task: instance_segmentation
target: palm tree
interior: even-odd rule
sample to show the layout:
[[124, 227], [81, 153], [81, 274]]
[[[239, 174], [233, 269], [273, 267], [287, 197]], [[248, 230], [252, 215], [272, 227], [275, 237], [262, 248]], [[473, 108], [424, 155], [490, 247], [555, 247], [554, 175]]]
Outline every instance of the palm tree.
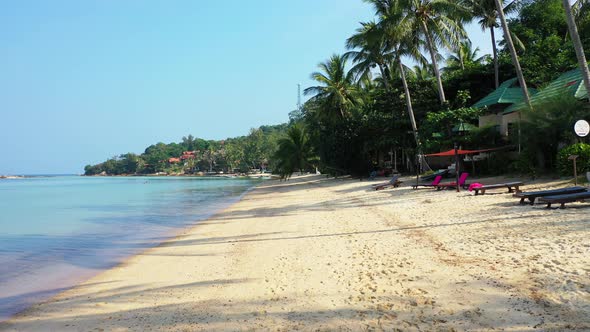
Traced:
[[435, 74], [439, 96], [441, 103], [445, 103], [446, 99], [443, 87], [437, 56], [439, 46], [450, 49], [458, 45], [460, 41], [466, 38], [466, 33], [463, 27], [463, 22], [467, 21], [468, 17], [468, 10], [458, 0], [400, 0], [402, 3], [400, 7], [405, 14], [404, 20], [407, 20], [411, 27], [408, 32], [415, 34], [414, 41], [423, 41], [430, 56], [434, 74]]
[[296, 124], [288, 129], [286, 137], [282, 138], [278, 141], [278, 148], [275, 154], [275, 158], [277, 161], [277, 166], [276, 171], [278, 172], [282, 179], [287, 179], [296, 171], [303, 172], [304, 169], [310, 166], [314, 158], [311, 144], [305, 131], [301, 124]]
[[464, 70], [466, 64], [472, 64], [481, 63], [485, 57], [477, 57], [477, 53], [481, 50], [477, 47], [474, 49], [472, 48], [472, 44], [470, 40], [464, 40], [455, 50], [455, 54], [451, 54], [447, 60], [447, 68], [455, 69], [456, 68], [461, 68], [461, 70]]
[[[471, 0], [470, 7], [474, 19], [477, 19], [483, 32], [488, 28], [490, 31], [492, 46], [495, 77], [495, 88], [499, 88], [499, 71], [497, 47], [494, 28], [498, 28], [498, 13], [495, 2], [494, 0]], [[505, 14], [515, 11], [517, 8], [517, 1], [516, 0], [502, 8]]]
[[350, 57], [355, 64], [351, 69], [358, 77], [369, 77], [372, 69], [378, 66], [385, 89], [390, 91], [389, 82], [391, 78], [390, 71], [388, 64], [393, 57], [393, 55], [384, 38], [384, 32], [379, 25], [374, 22], [361, 22], [361, 27], [357, 29], [356, 33], [347, 39], [346, 43], [346, 47], [351, 50], [344, 55]]
[[519, 84], [522, 90], [525, 101], [528, 107], [532, 108], [526, 82], [524, 78], [520, 64], [512, 38], [509, 28], [506, 21], [501, 0], [494, 0], [498, 14], [504, 34], [504, 39], [509, 49], [514, 67], [518, 78]]
[[383, 40], [386, 44], [388, 49], [392, 49], [394, 56], [393, 60], [397, 67], [404, 90], [406, 104], [418, 150], [420, 151], [421, 147], [411, 100], [411, 96], [409, 90], [405, 73], [405, 67], [402, 61], [402, 56], [409, 56], [417, 60], [421, 63], [426, 63], [419, 50], [423, 44], [416, 34], [409, 33], [412, 26], [405, 18], [405, 13], [401, 7], [402, 3], [394, 0], [364, 0], [371, 3], [380, 19], [379, 25]]
[[330, 59], [318, 65], [322, 72], [315, 72], [311, 74], [311, 78], [322, 85], [309, 87], [304, 90], [305, 95], [313, 94], [312, 101], [316, 101], [320, 104], [323, 111], [322, 118], [329, 121], [347, 117], [352, 106], [357, 105], [359, 102], [357, 95], [358, 90], [354, 81], [354, 72], [350, 71], [346, 71], [347, 56], [334, 54]]
[[430, 80], [432, 79], [433, 75], [430, 69], [426, 66], [414, 65], [409, 75], [413, 76], [413, 78], [419, 81]]
[[573, 42], [579, 66], [582, 73], [583, 78], [586, 89], [590, 94], [590, 73], [586, 59], [584, 51], [580, 38], [577, 27], [569, 0], [563, 0], [563, 5], [565, 10], [569, 33]]

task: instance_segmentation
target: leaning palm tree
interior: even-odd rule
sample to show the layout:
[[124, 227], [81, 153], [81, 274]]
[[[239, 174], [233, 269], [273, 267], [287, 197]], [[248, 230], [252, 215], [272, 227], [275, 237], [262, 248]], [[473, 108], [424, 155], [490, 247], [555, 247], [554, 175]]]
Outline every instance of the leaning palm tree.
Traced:
[[508, 25], [507, 24], [503, 9], [504, 8], [501, 0], [494, 0], [498, 14], [504, 34], [504, 38], [506, 45], [509, 49], [514, 67], [516, 72], [520, 87], [521, 87], [525, 101], [528, 107], [532, 108], [526, 82], [524, 78], [520, 64]]
[[[441, 103], [445, 103], [446, 99], [443, 87], [441, 75], [439, 68], [437, 56], [439, 47], [450, 49], [458, 45], [460, 41], [466, 38], [466, 33], [463, 27], [463, 23], [467, 21], [469, 17], [469, 13], [468, 8], [464, 6], [462, 2], [455, 0], [399, 0], [401, 4], [400, 8], [405, 15], [404, 20], [412, 27], [407, 31], [416, 35], [411, 40], [423, 43], [430, 56], [434, 74], [435, 74], [439, 96]], [[372, 2], [376, 0], [368, 0]]]
[[278, 141], [278, 148], [274, 156], [277, 162], [276, 167], [276, 171], [281, 177], [281, 179], [287, 179], [296, 171], [303, 172], [303, 170], [311, 166], [314, 159], [311, 144], [305, 131], [301, 124], [296, 124], [288, 129], [286, 137], [282, 138]]
[[[496, 40], [494, 28], [498, 28], [498, 13], [495, 2], [494, 0], [470, 0], [469, 2], [472, 13], [474, 19], [478, 19], [482, 32], [489, 28], [490, 32], [492, 45], [495, 80], [495, 87], [498, 88], [499, 84], [499, 73], [498, 56]], [[509, 13], [515, 11], [517, 8], [517, 1], [514, 1], [503, 8], [504, 13]]]
[[418, 133], [409, 90], [405, 73], [406, 69], [402, 61], [402, 56], [408, 56], [417, 60], [421, 63], [426, 62], [419, 50], [423, 44], [416, 34], [411, 33], [412, 26], [411, 21], [406, 19], [406, 14], [403, 9], [403, 2], [392, 0], [365, 0], [373, 5], [377, 15], [380, 17], [379, 26], [384, 41], [389, 49], [393, 50], [394, 57], [393, 61], [398, 68], [397, 70], [403, 85], [407, 108], [413, 132], [418, 149], [419, 151], [421, 147]]
[[590, 73], [586, 59], [584, 51], [580, 38], [577, 27], [569, 0], [563, 0], [563, 5], [565, 10], [569, 33], [573, 42], [579, 66], [582, 73], [583, 78], [585, 86], [587, 92], [590, 93]]
[[354, 72], [350, 71], [346, 71], [347, 56], [334, 54], [330, 59], [318, 65], [322, 72], [315, 72], [311, 74], [311, 78], [322, 85], [309, 87], [304, 90], [304, 95], [313, 95], [310, 100], [319, 103], [323, 112], [321, 116], [324, 120], [331, 121], [345, 118], [349, 114], [351, 107], [358, 104], [359, 100], [357, 97], [358, 89], [354, 79]]

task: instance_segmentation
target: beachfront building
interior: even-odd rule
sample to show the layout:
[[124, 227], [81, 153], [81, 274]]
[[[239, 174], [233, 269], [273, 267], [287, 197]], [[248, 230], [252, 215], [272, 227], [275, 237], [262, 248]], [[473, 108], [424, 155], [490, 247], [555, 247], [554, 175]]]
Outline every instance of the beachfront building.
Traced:
[[[517, 79], [514, 78], [504, 82], [494, 91], [473, 105], [472, 107], [478, 108], [487, 107], [489, 111], [479, 117], [479, 127], [492, 126], [496, 127], [503, 137], [508, 137], [513, 128], [519, 120], [519, 113], [527, 107], [523, 97], [521, 88], [518, 85]], [[581, 71], [577, 68], [564, 73], [541, 90], [529, 89], [533, 109], [548, 100], [564, 95], [569, 95], [579, 99], [588, 99], [588, 94], [584, 85]]]
[[[514, 111], [507, 111], [512, 105], [522, 102], [524, 98], [521, 87], [518, 84], [517, 78], [513, 78], [504, 82], [495, 90], [471, 106], [477, 108], [487, 107], [487, 111], [479, 117], [479, 128], [483, 127], [494, 126], [503, 137], [507, 138], [513, 126], [518, 120], [518, 113]], [[537, 91], [529, 87], [529, 94], [534, 96]]]

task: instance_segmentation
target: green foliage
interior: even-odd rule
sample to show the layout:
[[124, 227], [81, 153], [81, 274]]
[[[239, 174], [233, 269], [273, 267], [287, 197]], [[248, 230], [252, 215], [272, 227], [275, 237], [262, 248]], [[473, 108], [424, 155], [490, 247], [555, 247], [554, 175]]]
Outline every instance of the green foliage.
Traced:
[[303, 172], [304, 170], [312, 167], [313, 163], [316, 159], [313, 154], [313, 150], [306, 132], [301, 124], [295, 124], [287, 130], [286, 136], [282, 138], [278, 141], [278, 148], [275, 154], [276, 166], [274, 171], [281, 176], [281, 179], [287, 179], [296, 171]]
[[[191, 135], [182, 138], [182, 142], [169, 144], [159, 143], [150, 146], [140, 155], [129, 153], [118, 156], [96, 165], [87, 165], [84, 169], [86, 175], [97, 175], [102, 174], [111, 175], [152, 174], [160, 172], [180, 174], [191, 174], [199, 171], [208, 172], [220, 171], [231, 172], [236, 169], [245, 173], [253, 169], [263, 168], [272, 163], [272, 157], [277, 147], [279, 137], [288, 129], [286, 124], [272, 126], [262, 126], [257, 129], [252, 129], [249, 135], [220, 141], [208, 140], [196, 138]], [[189, 158], [173, 163], [169, 162], [169, 158], [179, 158], [187, 151], [194, 153], [195, 158]]]
[[530, 149], [524, 149], [514, 162], [510, 166], [509, 170], [510, 170], [519, 174], [530, 176], [532, 179], [536, 178], [539, 173], [540, 169], [536, 165], [536, 155], [534, 150]]
[[[562, 73], [576, 67], [577, 63], [572, 42], [568, 35], [568, 30], [563, 7], [561, 0], [536, 0], [527, 3], [521, 8], [520, 15], [509, 21], [509, 27], [512, 33], [525, 45], [526, 49], [519, 54], [519, 59], [527, 82], [534, 86], [541, 86], [554, 79]], [[511, 62], [506, 49], [503, 61]], [[590, 44], [585, 44], [587, 50]]]
[[573, 161], [568, 159], [570, 155], [578, 155], [576, 162], [576, 169], [578, 175], [582, 175], [586, 172], [590, 171], [590, 144], [581, 143], [577, 143], [566, 147], [560, 150], [557, 157], [558, 169], [560, 175], [565, 176], [573, 176]]
[[424, 122], [422, 128], [426, 138], [424, 144], [427, 151], [436, 151], [446, 147], [452, 146], [454, 141], [463, 145], [470, 142], [470, 137], [469, 133], [461, 132], [457, 130], [457, 126], [469, 126], [477, 121], [478, 117], [481, 113], [481, 109], [465, 107], [469, 99], [469, 93], [465, 91], [460, 91], [454, 103], [458, 107], [454, 109], [445, 109], [438, 112], [432, 112], [427, 114]]
[[326, 122], [333, 121], [337, 121], [348, 116], [351, 108], [357, 105], [360, 101], [357, 94], [357, 87], [354, 83], [354, 71], [346, 71], [347, 56], [338, 55], [334, 54], [329, 60], [318, 65], [321, 71], [312, 73], [311, 78], [322, 85], [309, 87], [304, 90], [304, 95], [312, 95], [311, 99], [321, 104], [321, 111], [318, 115], [322, 121]]
[[[528, 162], [537, 169], [556, 169], [556, 158], [558, 150], [561, 146], [569, 145], [575, 142], [576, 138], [573, 128], [575, 122], [580, 119], [590, 118], [590, 109], [588, 103], [580, 101], [566, 94], [562, 95], [550, 100], [544, 102], [535, 106], [534, 110], [527, 110], [522, 113], [521, 136], [522, 149], [527, 153], [524, 155], [529, 157]], [[517, 135], [513, 135], [515, 140], [514, 143], [517, 144]]]

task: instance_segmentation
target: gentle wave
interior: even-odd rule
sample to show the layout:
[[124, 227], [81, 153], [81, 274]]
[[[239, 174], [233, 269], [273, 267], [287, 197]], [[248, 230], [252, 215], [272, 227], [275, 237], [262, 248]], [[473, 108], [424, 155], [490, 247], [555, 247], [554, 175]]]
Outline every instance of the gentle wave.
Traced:
[[126, 258], [156, 245], [177, 234], [183, 229], [190, 226], [237, 201], [242, 194], [261, 180], [245, 179], [168, 177], [108, 177], [94, 178], [70, 177], [42, 177], [0, 182], [0, 321], [24, 309], [32, 304], [43, 300], [119, 263]]

